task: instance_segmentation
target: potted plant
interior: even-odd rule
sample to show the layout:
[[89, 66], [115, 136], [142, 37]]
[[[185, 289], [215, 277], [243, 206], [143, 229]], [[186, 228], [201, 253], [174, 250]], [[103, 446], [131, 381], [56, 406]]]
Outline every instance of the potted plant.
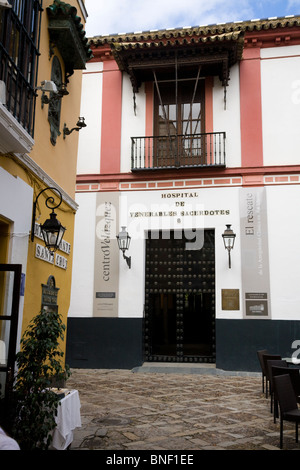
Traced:
[[30, 323], [21, 340], [21, 349], [17, 356], [16, 361], [18, 369], [13, 393], [15, 406], [14, 420], [12, 428], [12, 435], [20, 445], [21, 450], [47, 450], [52, 440], [52, 433], [56, 425], [55, 419], [59, 403], [60, 396], [51, 389], [55, 381], [65, 381], [70, 375], [69, 366], [64, 367], [62, 362], [63, 354], [59, 346], [59, 341], [64, 339], [65, 326], [58, 312], [42, 310]]

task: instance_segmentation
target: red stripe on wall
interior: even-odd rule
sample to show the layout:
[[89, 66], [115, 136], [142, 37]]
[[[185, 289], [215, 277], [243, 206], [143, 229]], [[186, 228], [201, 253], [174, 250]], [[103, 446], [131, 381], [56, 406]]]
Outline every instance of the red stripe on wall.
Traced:
[[243, 54], [243, 59], [240, 64], [240, 98], [241, 120], [241, 141], [242, 167], [246, 167], [263, 166], [262, 120], [261, 101], [261, 77], [260, 52], [260, 48], [245, 48]]
[[206, 133], [210, 133], [214, 131], [213, 128], [213, 77], [207, 77], [205, 81], [205, 131]]
[[[153, 82], [145, 82], [146, 105], [145, 128], [145, 136], [149, 137], [153, 135], [153, 127], [154, 99]], [[146, 149], [145, 158], [145, 166], [152, 167], [152, 159], [153, 157], [152, 153], [152, 149], [147, 145]]]
[[120, 173], [121, 132], [122, 76], [115, 61], [110, 60], [103, 63], [103, 76], [102, 107], [102, 118], [101, 141], [101, 161], [100, 170], [101, 174]]
[[153, 134], [153, 105], [154, 97], [153, 86], [152, 82], [146, 82], [145, 84], [146, 104], [146, 136], [152, 136]]

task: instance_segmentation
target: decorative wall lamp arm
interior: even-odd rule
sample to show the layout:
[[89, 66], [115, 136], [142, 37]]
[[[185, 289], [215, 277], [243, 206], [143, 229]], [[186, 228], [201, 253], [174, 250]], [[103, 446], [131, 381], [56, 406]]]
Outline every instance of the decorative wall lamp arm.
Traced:
[[226, 227], [227, 227], [222, 235], [224, 243], [225, 248], [228, 252], [229, 266], [230, 269], [231, 267], [231, 250], [233, 249], [236, 235], [231, 228], [231, 225], [226, 225]]
[[49, 92], [58, 93], [57, 87], [54, 81], [49, 80], [45, 80], [41, 82], [41, 86], [35, 88], [36, 90], [40, 90], [43, 92]]
[[123, 253], [123, 257], [126, 261], [129, 268], [130, 270], [131, 266], [131, 257], [127, 257], [125, 254], [125, 251], [127, 251], [130, 245], [131, 238], [126, 230], [126, 227], [122, 227], [122, 231], [116, 236], [119, 248], [122, 252]]
[[31, 231], [31, 241], [35, 240], [34, 239], [34, 232], [37, 202], [40, 195], [44, 192], [48, 190], [53, 190], [57, 192], [60, 198], [58, 204], [53, 206], [55, 200], [53, 196], [48, 196], [45, 201], [45, 205], [50, 209], [52, 209], [52, 213], [50, 213], [50, 218], [46, 220], [42, 225], [41, 223], [41, 229], [46, 248], [52, 253], [58, 249], [63, 237], [66, 228], [61, 225], [54, 210], [60, 206], [62, 202], [62, 195], [58, 189], [53, 187], [49, 187], [40, 191], [35, 200], [33, 204], [32, 226]]
[[48, 90], [42, 90], [42, 95], [41, 99], [42, 107], [43, 109], [44, 104], [48, 104], [57, 100], [61, 100], [62, 98], [70, 93], [67, 91], [66, 84], [64, 83], [62, 83], [60, 88], [55, 92], [52, 92], [52, 96], [47, 96], [44, 92]]
[[64, 124], [63, 132], [63, 136], [64, 140], [66, 135], [70, 135], [74, 130], [78, 131], [82, 129], [82, 128], [87, 126], [85, 122], [85, 118], [83, 117], [79, 117], [78, 121], [76, 125], [78, 127], [72, 127], [74, 128], [70, 129]]

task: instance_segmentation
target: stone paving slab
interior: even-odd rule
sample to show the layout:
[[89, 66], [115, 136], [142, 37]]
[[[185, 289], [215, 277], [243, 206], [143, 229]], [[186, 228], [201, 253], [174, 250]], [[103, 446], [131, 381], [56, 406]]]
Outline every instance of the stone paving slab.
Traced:
[[[166, 372], [118, 370], [106, 370], [72, 369], [72, 374], [66, 387], [77, 389], [80, 395], [82, 426], [74, 431], [74, 440], [69, 450], [78, 450], [135, 451], [144, 450], [161, 451], [236, 450], [279, 450], [279, 420], [274, 424], [269, 401], [261, 392], [261, 374], [202, 373], [187, 373], [178, 369]], [[300, 444], [295, 442], [294, 423], [284, 423], [284, 450], [300, 450]]]

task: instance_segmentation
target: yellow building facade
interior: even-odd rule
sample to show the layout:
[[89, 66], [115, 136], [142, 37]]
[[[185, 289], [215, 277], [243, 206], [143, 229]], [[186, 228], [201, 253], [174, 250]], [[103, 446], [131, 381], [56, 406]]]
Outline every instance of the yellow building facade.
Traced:
[[[10, 0], [5, 7], [0, 6], [0, 208], [0, 370], [2, 387], [13, 367], [14, 349], [18, 350], [20, 339], [30, 321], [43, 309], [57, 309], [66, 325], [70, 299], [74, 226], [76, 212], [75, 191], [78, 133], [83, 132], [85, 124], [80, 115], [81, 77], [86, 62], [91, 56], [84, 30], [87, 14], [83, 0], [71, 0], [67, 3], [55, 0], [20, 2]], [[48, 219], [53, 210], [65, 231], [62, 242], [54, 252], [49, 251], [45, 246], [40, 225]]]

